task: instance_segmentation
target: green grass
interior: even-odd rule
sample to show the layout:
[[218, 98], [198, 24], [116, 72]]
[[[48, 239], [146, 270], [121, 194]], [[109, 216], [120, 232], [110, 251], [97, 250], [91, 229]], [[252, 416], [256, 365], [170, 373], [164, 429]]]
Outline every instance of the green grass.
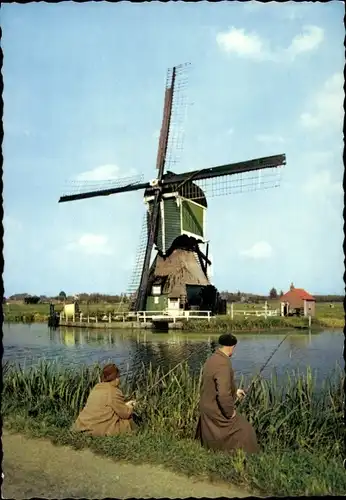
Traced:
[[[3, 309], [6, 321], [11, 322], [47, 322], [50, 311], [50, 307], [48, 303], [41, 304], [10, 303], [3, 305]], [[128, 305], [124, 303], [120, 304], [106, 304], [103, 303], [99, 304], [92, 304], [88, 305], [84, 304], [80, 304], [80, 309], [83, 314], [92, 316], [96, 314], [100, 317], [111, 312], [113, 314], [120, 314], [128, 311]], [[59, 313], [63, 310], [63, 304], [55, 304], [55, 311]]]
[[329, 303], [322, 303], [316, 305], [316, 317], [318, 321], [322, 327], [337, 328], [343, 328], [345, 324], [345, 313], [343, 303], [333, 303], [333, 308], [329, 307]]
[[[316, 302], [316, 317], [331, 317], [335, 318], [344, 319], [345, 314], [342, 302], [333, 302], [331, 308], [329, 302]], [[245, 311], [264, 310], [265, 302], [261, 302], [257, 304], [250, 304], [238, 302], [233, 304], [234, 312]], [[267, 302], [268, 310], [280, 309], [280, 302], [277, 300], [268, 300]], [[230, 313], [231, 308], [229, 303], [227, 306], [227, 312]]]
[[345, 316], [345, 312], [344, 310], [343, 303], [341, 302], [336, 302], [331, 305], [335, 306], [332, 309], [329, 305], [329, 303], [317, 303], [316, 306], [316, 316], [319, 318], [336, 318], [344, 320]]
[[[129, 397], [134, 391], [138, 403], [137, 414], [143, 423], [137, 435], [107, 438], [93, 438], [70, 432], [69, 427], [83, 406], [92, 387], [98, 382], [100, 370], [97, 366], [75, 370], [44, 362], [26, 371], [18, 370], [12, 365], [7, 365], [4, 370], [2, 411], [6, 427], [38, 437], [48, 437], [61, 444], [69, 444], [78, 448], [87, 446], [100, 453], [123, 460], [164, 464], [178, 471], [196, 475], [207, 475], [214, 479], [230, 481], [265, 494], [276, 495], [334, 495], [346, 493], [346, 476], [342, 466], [344, 428], [343, 417], [343, 373], [339, 368], [330, 380], [326, 381], [322, 391], [317, 392], [314, 377], [309, 369], [303, 374], [296, 373], [287, 376], [286, 384], [279, 385], [274, 373], [270, 380], [257, 379], [249, 396], [238, 408], [254, 425], [263, 451], [260, 455], [248, 457], [245, 465], [241, 454], [229, 455], [204, 450], [193, 440], [198, 414], [200, 376], [191, 376], [186, 363], [163, 379], [161, 370], [154, 371], [151, 367], [140, 374], [132, 385], [126, 378], [122, 381], [124, 393]], [[243, 387], [246, 381], [242, 380], [239, 385]]]

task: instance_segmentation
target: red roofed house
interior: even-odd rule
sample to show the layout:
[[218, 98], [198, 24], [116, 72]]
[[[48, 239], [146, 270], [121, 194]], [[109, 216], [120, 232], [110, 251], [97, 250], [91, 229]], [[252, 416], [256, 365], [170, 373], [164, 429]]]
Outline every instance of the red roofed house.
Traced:
[[289, 291], [280, 297], [281, 307], [281, 315], [285, 316], [292, 315], [315, 316], [315, 298], [303, 289], [294, 287], [293, 283], [292, 283]]

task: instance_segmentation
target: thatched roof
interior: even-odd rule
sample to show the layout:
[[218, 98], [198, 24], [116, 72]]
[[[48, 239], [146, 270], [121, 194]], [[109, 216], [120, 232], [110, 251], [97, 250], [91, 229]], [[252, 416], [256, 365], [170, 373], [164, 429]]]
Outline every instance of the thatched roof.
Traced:
[[162, 293], [166, 294], [170, 297], [178, 298], [182, 295], [186, 295], [186, 285], [200, 285], [204, 286], [211, 285], [201, 266], [197, 255], [195, 252], [177, 248], [169, 256], [165, 257], [157, 255], [151, 270], [151, 275], [152, 279], [158, 276], [166, 276], [167, 278], [163, 288]]

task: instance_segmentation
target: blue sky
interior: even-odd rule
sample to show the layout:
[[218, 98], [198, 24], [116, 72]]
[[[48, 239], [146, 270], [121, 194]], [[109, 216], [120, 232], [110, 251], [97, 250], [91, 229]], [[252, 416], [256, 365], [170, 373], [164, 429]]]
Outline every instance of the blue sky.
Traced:
[[133, 266], [140, 233], [144, 206], [141, 193], [134, 193], [58, 205], [66, 183], [76, 178], [105, 179], [142, 172], [147, 179], [154, 179], [158, 131], [161, 125], [164, 87], [167, 67], [189, 61], [193, 64], [189, 79], [188, 96], [193, 105], [189, 106], [185, 129], [184, 151], [177, 172], [202, 168], [274, 154], [287, 153], [287, 166], [283, 169], [280, 188], [209, 199], [207, 233], [211, 243], [214, 284], [220, 289], [267, 293], [272, 286], [287, 290], [291, 281], [313, 293], [343, 293], [343, 173], [342, 150], [344, 36], [343, 3], [209, 3], [85, 3], [64, 2], [57, 4], [38, 3], [3, 5], [1, 14], [4, 88], [4, 274], [5, 295], [22, 292], [44, 294], [89, 292], [118, 293], [126, 290]]

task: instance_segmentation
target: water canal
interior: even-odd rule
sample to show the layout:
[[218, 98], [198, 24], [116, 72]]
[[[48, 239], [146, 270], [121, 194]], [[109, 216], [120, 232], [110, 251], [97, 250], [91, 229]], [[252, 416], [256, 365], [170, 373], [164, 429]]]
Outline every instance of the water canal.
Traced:
[[[112, 361], [119, 365], [123, 373], [127, 372], [134, 377], [141, 367], [150, 363], [155, 367], [161, 366], [165, 371], [189, 356], [188, 364], [193, 371], [197, 371], [216, 346], [218, 335], [200, 334], [173, 333], [160, 334], [147, 331], [135, 332], [120, 330], [112, 330], [60, 328], [52, 331], [43, 324], [3, 324], [4, 361], [12, 361], [24, 367], [35, 364], [40, 360], [56, 360], [63, 365], [88, 365]], [[304, 371], [308, 365], [315, 371], [319, 383], [331, 374], [337, 363], [343, 368], [343, 346], [344, 338], [342, 330], [327, 330], [312, 334], [307, 331], [299, 331], [293, 330], [264, 370], [263, 375], [268, 378], [274, 368], [280, 378], [287, 371], [291, 372], [298, 369]], [[239, 342], [232, 363], [238, 377], [243, 375], [247, 378], [255, 375], [287, 333], [238, 333]]]

